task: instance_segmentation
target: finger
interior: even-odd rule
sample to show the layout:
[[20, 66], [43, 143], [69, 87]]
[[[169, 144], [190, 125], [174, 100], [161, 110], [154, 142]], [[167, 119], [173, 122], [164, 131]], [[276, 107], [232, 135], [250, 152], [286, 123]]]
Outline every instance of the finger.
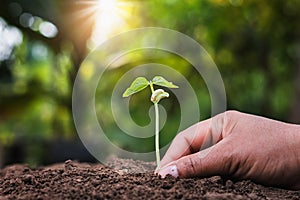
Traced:
[[222, 140], [223, 118], [224, 114], [219, 114], [219, 115], [204, 121], [198, 123], [192, 126], [178, 134], [174, 139], [172, 143], [161, 161], [161, 165], [162, 167], [182, 157], [199, 151], [209, 147], [217, 143], [221, 138]]
[[182, 157], [176, 161], [170, 163], [159, 171], [159, 175], [163, 178], [168, 174], [169, 174], [175, 177], [185, 178], [192, 177], [208, 177], [216, 175], [220, 175], [229, 174], [226, 171], [230, 165], [231, 161], [231, 156], [227, 153], [231, 153], [223, 150], [225, 149], [223, 144], [220, 143], [197, 153], [192, 154]]
[[205, 136], [209, 133], [210, 125], [210, 119], [199, 123], [195, 124], [192, 126], [179, 133], [174, 139], [171, 144], [166, 153], [161, 161], [161, 166], [163, 166], [169, 163], [178, 159], [183, 156], [193, 153], [200, 149], [200, 147]]

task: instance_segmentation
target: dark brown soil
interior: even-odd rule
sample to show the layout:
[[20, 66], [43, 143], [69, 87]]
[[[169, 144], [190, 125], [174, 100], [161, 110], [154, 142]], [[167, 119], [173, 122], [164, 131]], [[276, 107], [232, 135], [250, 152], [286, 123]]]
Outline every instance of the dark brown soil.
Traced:
[[224, 180], [219, 177], [213, 177], [205, 179], [194, 178], [192, 179], [178, 179], [168, 176], [163, 180], [148, 169], [154, 169], [154, 164], [134, 161], [130, 160], [119, 160], [109, 161], [109, 166], [113, 166], [113, 168], [106, 167], [101, 164], [92, 164], [80, 163], [68, 160], [64, 164], [60, 164], [34, 169], [32, 169], [25, 165], [14, 165], [6, 167], [0, 171], [0, 199], [144, 199], [212, 199], [281, 199], [299, 199], [300, 191], [292, 191], [262, 186], [248, 181], [233, 182], [230, 180]]

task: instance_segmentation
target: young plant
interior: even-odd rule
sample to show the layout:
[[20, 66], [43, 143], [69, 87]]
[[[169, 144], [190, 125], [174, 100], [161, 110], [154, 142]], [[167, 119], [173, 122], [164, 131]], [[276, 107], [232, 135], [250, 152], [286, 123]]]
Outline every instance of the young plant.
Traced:
[[169, 97], [169, 94], [162, 89], [158, 89], [154, 90], [154, 86], [152, 85], [164, 86], [162, 87], [173, 88], [177, 88], [179, 87], [173, 84], [173, 83], [168, 81], [164, 78], [161, 76], [155, 76], [152, 80], [148, 81], [145, 77], [137, 77], [132, 83], [129, 88], [128, 87], [124, 93], [123, 92], [123, 97], [129, 97], [129, 96], [142, 90], [149, 86], [150, 86], [151, 92], [152, 94], [150, 100], [153, 102], [155, 110], [155, 145], [156, 155], [157, 169], [160, 169], [160, 163], [159, 142], [159, 116], [158, 105], [159, 101], [163, 98]]

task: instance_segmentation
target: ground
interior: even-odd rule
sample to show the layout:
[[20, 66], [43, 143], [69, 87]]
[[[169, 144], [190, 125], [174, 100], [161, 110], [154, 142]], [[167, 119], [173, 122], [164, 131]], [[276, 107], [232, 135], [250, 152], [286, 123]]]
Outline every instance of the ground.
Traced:
[[294, 191], [262, 186], [248, 181], [243, 181], [235, 182], [223, 179], [217, 176], [204, 179], [197, 178], [185, 179], [177, 179], [168, 175], [164, 180], [153, 174], [154, 163], [121, 159], [108, 161], [108, 166], [97, 164], [78, 163], [78, 162], [69, 160], [64, 163], [32, 169], [25, 165], [14, 165], [8, 166], [0, 171], [0, 199], [144, 199], [215, 199], [268, 199], [277, 200], [287, 199], [292, 200], [300, 199], [300, 191]]

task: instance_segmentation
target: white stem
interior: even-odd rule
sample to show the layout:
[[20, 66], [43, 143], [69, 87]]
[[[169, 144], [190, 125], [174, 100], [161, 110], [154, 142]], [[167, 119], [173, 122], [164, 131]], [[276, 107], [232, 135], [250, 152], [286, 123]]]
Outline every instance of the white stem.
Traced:
[[159, 117], [158, 104], [156, 103], [154, 103], [155, 111], [155, 146], [156, 154], [157, 168], [159, 171], [160, 167], [160, 160], [159, 145]]

